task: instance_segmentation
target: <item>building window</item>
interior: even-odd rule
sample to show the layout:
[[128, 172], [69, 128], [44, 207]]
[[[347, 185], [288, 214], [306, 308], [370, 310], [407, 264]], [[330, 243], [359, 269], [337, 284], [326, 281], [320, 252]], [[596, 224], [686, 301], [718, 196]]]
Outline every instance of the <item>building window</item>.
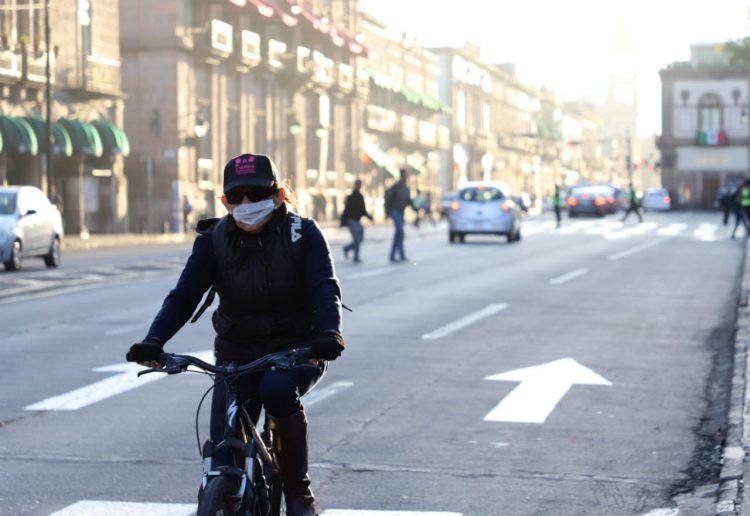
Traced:
[[699, 103], [700, 130], [705, 133], [721, 131], [723, 125], [721, 99], [715, 94], [707, 94], [702, 97]]

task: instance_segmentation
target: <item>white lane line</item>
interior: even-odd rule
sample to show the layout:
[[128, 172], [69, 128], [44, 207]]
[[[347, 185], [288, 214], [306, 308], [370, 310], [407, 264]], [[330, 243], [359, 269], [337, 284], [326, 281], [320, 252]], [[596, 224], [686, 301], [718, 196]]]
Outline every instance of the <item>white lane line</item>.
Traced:
[[[187, 516], [195, 514], [196, 508], [195, 504], [165, 503], [150, 503], [82, 500], [50, 515], [51, 516], [100, 516], [104, 515], [111, 516]], [[462, 513], [452, 512], [414, 511], [363, 510], [327, 509], [320, 516], [462, 516]]]
[[50, 516], [99, 516], [103, 515], [114, 516], [138, 516], [142, 515], [157, 516], [187, 516], [195, 514], [196, 508], [195, 504], [159, 503], [149, 503], [83, 500], [51, 514]]
[[362, 279], [378, 276], [396, 271], [399, 268], [391, 266], [392, 267], [385, 267], [362, 271], [344, 275], [340, 278], [344, 281]]
[[307, 408], [324, 400], [331, 397], [336, 394], [353, 386], [354, 384], [348, 381], [339, 381], [327, 386], [315, 390], [304, 396], [303, 400], [304, 400], [303, 404]]
[[584, 275], [589, 272], [589, 269], [584, 268], [580, 268], [557, 277], [550, 279], [549, 283], [553, 285], [557, 285], [565, 283], [580, 276]]
[[608, 256], [608, 260], [615, 261], [624, 258], [641, 251], [655, 246], [660, 244], [672, 238], [670, 237], [663, 237], [631, 248]]
[[499, 303], [495, 304], [492, 304], [478, 311], [468, 315], [451, 323], [439, 328], [432, 332], [422, 335], [422, 340], [435, 340], [446, 336], [473, 323], [497, 313], [507, 308], [509, 306], [504, 303]]
[[357, 510], [335, 509], [327, 509], [320, 516], [462, 516], [462, 513], [450, 512], [416, 511], [405, 511], [399, 510], [395, 511], [381, 510]]
[[[137, 364], [125, 362], [103, 367], [93, 368], [97, 372], [111, 372], [117, 374], [97, 382], [54, 397], [48, 398], [39, 402], [26, 406], [24, 410], [35, 411], [60, 410], [77, 410], [111, 397], [164, 378], [165, 374], [154, 373], [138, 377], [137, 372], [145, 368]], [[190, 354], [212, 364], [214, 357], [213, 351], [209, 350]]]
[[118, 327], [113, 328], [105, 331], [105, 336], [120, 336], [138, 330], [145, 330], [148, 323], [134, 323], [136, 324], [125, 325]]

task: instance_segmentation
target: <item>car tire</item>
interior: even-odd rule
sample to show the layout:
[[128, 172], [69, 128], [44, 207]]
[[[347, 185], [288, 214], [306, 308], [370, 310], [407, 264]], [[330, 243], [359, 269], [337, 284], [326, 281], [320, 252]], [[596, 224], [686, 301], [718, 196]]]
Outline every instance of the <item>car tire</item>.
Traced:
[[55, 236], [50, 246], [49, 253], [43, 256], [44, 264], [49, 268], [55, 268], [59, 266], [61, 261], [61, 246], [59, 237]]
[[8, 271], [14, 271], [22, 269], [22, 246], [20, 240], [14, 240], [12, 245], [10, 257], [8, 261], [4, 262], [5, 270]]
[[521, 229], [519, 228], [516, 232], [515, 238], [516, 242], [521, 241], [522, 237]]

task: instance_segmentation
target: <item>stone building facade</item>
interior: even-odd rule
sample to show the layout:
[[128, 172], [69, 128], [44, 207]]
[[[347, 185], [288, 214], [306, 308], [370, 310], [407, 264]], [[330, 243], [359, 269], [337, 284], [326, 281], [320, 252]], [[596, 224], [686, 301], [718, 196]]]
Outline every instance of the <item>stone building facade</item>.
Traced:
[[121, 20], [125, 87], [128, 93], [126, 124], [136, 150], [129, 159], [128, 172], [132, 186], [130, 203], [131, 211], [142, 215], [131, 223], [133, 230], [179, 230], [186, 200], [192, 209], [188, 222], [219, 213], [223, 165], [229, 158], [243, 152], [268, 153], [277, 164], [283, 177], [298, 193], [299, 209], [320, 219], [336, 218], [343, 193], [361, 169], [358, 153], [364, 101], [368, 84], [358, 79], [356, 57], [366, 55], [366, 48], [353, 36], [357, 10], [355, 0], [324, 2], [263, 2], [259, 0], [122, 0]]
[[721, 46], [710, 45], [712, 52], [705, 52], [707, 45], [694, 45], [690, 61], [674, 63], [661, 70], [662, 92], [662, 131], [658, 144], [661, 153], [662, 183], [670, 192], [674, 204], [681, 207], [697, 207], [710, 208], [715, 201], [719, 187], [723, 185], [734, 186], [750, 175], [750, 71], [743, 67], [730, 65], [728, 58], [721, 50]]
[[66, 232], [77, 233], [123, 231], [127, 225], [127, 182], [124, 172], [123, 158], [129, 154], [129, 140], [122, 130], [123, 98], [120, 79], [119, 0], [82, 0], [78, 2], [52, 0], [50, 4], [53, 99], [51, 112], [53, 121], [52, 170], [47, 172], [43, 157], [46, 147], [44, 88], [46, 83], [46, 58], [43, 3], [20, 0], [0, 0], [0, 129], [3, 145], [0, 155], [0, 184], [30, 184], [46, 190], [62, 209]]

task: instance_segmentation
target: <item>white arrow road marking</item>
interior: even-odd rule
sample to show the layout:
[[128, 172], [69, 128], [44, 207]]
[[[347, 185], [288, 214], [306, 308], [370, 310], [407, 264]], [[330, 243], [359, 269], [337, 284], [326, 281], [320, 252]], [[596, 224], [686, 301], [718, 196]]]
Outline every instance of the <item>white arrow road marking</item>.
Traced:
[[492, 304], [478, 311], [468, 315], [458, 320], [439, 328], [432, 332], [422, 335], [422, 340], [435, 340], [446, 336], [473, 323], [506, 309], [508, 305], [504, 303], [498, 303], [496, 304]]
[[553, 285], [563, 284], [571, 280], [586, 274], [590, 271], [585, 268], [580, 268], [570, 272], [554, 278], [550, 279], [549, 283]]
[[195, 514], [196, 508], [195, 504], [153, 503], [121, 502], [113, 501], [96, 501], [84, 500], [78, 502], [52, 514], [49, 516], [101, 516], [106, 514], [108, 516], [140, 516], [144, 515], [153, 516], [189, 516]]
[[[116, 395], [164, 378], [167, 375], [156, 373], [137, 377], [137, 372], [145, 368], [137, 364], [127, 362], [92, 369], [96, 372], [114, 372], [119, 374], [69, 392], [64, 394], [49, 398], [25, 407], [25, 410], [37, 411], [52, 410], [77, 410]], [[209, 350], [190, 354], [209, 363], [213, 363], [213, 351]]]
[[672, 237], [663, 237], [631, 248], [608, 256], [608, 260], [614, 261], [619, 260], [626, 257], [639, 252], [646, 249], [653, 247], [662, 243], [670, 239]]
[[303, 400], [304, 400], [303, 404], [307, 408], [324, 400], [336, 394], [353, 386], [354, 384], [348, 381], [339, 381], [327, 386], [315, 390], [304, 396]]
[[558, 403], [574, 384], [611, 386], [611, 383], [599, 375], [570, 358], [565, 358], [536, 366], [518, 369], [486, 377], [485, 380], [522, 382], [512, 391], [491, 411], [485, 416], [484, 421], [530, 423], [543, 423]]
[[[51, 514], [50, 516], [100, 516], [105, 514], [109, 516], [187, 516], [195, 514], [196, 508], [195, 504], [163, 503], [149, 503], [83, 500]], [[320, 516], [462, 516], [461, 513], [453, 512], [411, 511], [362, 510], [328, 509]]]

